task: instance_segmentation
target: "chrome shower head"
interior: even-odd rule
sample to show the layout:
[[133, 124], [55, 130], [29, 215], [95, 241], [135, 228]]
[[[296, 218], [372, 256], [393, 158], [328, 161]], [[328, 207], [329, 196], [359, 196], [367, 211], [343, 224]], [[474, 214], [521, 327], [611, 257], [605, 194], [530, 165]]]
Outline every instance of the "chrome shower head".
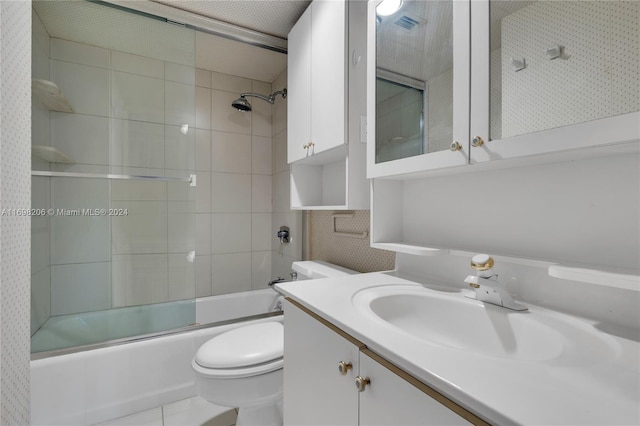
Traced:
[[237, 99], [232, 102], [232, 107], [242, 112], [247, 112], [252, 110], [252, 106], [251, 105], [246, 99], [244, 95], [242, 95]]
[[252, 110], [252, 106], [246, 99], [247, 96], [255, 97], [263, 100], [271, 104], [274, 104], [277, 95], [281, 95], [283, 98], [287, 98], [287, 90], [286, 88], [281, 91], [277, 91], [270, 95], [264, 95], [256, 93], [241, 93], [240, 97], [232, 102], [231, 106], [239, 111], [246, 112]]

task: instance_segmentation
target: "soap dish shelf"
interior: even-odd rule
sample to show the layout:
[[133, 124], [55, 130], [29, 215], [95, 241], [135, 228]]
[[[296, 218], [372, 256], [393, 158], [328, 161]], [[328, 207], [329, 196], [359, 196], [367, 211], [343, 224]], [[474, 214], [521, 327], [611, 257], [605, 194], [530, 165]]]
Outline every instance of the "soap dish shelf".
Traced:
[[74, 112], [68, 100], [56, 84], [50, 81], [41, 79], [32, 79], [32, 94], [42, 102], [49, 110], [53, 111], [66, 112], [70, 113]]
[[76, 163], [56, 148], [48, 146], [42, 145], [32, 145], [32, 155], [48, 162], [53, 163], [75, 164]]

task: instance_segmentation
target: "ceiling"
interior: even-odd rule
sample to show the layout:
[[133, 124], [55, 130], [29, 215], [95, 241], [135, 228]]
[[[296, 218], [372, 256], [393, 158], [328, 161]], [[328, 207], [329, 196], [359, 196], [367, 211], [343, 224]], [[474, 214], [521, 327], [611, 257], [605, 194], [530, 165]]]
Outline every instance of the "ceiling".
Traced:
[[[78, 42], [182, 64], [266, 82], [273, 82], [287, 66], [286, 45], [286, 35], [310, 2], [306, 0], [269, 0], [157, 1], [104, 0], [116, 7], [107, 7], [103, 4], [93, 2], [71, 0], [67, 1], [33, 1], [33, 7], [51, 37]], [[194, 31], [156, 19], [150, 19], [138, 13], [122, 10], [126, 8], [177, 22], [182, 22], [198, 27], [202, 25], [204, 31]], [[258, 47], [271, 44], [285, 47], [278, 49], [267, 49]], [[230, 35], [222, 36], [215, 35], [219, 28], [218, 35], [228, 30]]]

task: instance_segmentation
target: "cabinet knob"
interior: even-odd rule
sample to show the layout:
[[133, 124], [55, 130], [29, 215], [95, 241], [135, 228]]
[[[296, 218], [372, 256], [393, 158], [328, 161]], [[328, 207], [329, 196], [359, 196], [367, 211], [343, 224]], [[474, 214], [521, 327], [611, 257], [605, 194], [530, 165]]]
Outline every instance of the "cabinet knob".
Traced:
[[367, 376], [367, 378], [360, 377], [362, 376], [357, 376], [355, 380], [355, 384], [359, 392], [363, 392], [368, 384], [369, 386], [370, 384], [370, 380]]
[[353, 368], [352, 363], [348, 362], [340, 361], [338, 364], [338, 369], [341, 375], [345, 376], [348, 372], [350, 370]]
[[470, 144], [474, 147], [478, 147], [483, 145], [484, 143], [483, 139], [479, 136], [475, 136]]
[[457, 141], [453, 141], [450, 145], [450, 150], [456, 152], [454, 151], [458, 151], [462, 149], [462, 145]]

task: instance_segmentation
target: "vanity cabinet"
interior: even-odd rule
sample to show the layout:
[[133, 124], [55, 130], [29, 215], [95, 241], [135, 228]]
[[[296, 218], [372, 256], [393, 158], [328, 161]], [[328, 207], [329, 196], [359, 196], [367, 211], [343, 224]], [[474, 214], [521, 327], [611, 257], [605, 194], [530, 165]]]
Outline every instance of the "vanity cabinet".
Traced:
[[369, 189], [366, 174], [366, 15], [367, 1], [338, 1], [314, 0], [289, 33], [288, 44], [287, 154], [291, 172], [291, 208], [308, 210], [327, 209], [336, 210], [369, 208]]
[[[450, 425], [487, 424], [482, 420], [371, 351], [364, 344], [290, 299], [285, 299], [284, 425], [386, 425], [390, 426], [413, 425]], [[356, 385], [356, 379], [362, 386], [361, 391]], [[342, 367], [348, 363], [350, 367]]]
[[[499, 0], [425, 2], [406, 0], [399, 11], [390, 16], [376, 17], [376, 7], [380, 0], [370, 0], [368, 19], [368, 155], [367, 174], [369, 178], [406, 177], [413, 175], [468, 173], [475, 170], [559, 161], [637, 150], [640, 118], [640, 3], [636, 2], [523, 1]], [[422, 114], [413, 114], [422, 127], [389, 119], [394, 115], [408, 117], [409, 106], [399, 100], [407, 98], [406, 87], [422, 96]]]

